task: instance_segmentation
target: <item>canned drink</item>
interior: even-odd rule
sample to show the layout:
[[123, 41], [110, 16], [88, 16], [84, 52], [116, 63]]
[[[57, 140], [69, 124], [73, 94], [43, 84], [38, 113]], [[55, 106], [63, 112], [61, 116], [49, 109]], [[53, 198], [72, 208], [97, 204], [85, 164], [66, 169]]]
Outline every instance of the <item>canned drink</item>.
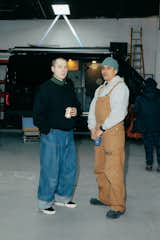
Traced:
[[65, 114], [65, 118], [69, 118], [67, 119], [71, 118], [71, 112], [72, 108], [71, 107], [67, 107], [66, 110]]
[[99, 139], [94, 140], [95, 147], [96, 146], [100, 146], [101, 144], [101, 137], [97, 138]]

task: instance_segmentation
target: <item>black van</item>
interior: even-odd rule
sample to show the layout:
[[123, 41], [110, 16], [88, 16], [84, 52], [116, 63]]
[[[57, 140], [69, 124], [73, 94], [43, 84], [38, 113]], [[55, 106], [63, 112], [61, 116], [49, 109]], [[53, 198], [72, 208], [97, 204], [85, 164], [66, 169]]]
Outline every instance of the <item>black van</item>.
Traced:
[[120, 67], [119, 75], [123, 77], [130, 90], [130, 103], [134, 102], [135, 97], [139, 94], [143, 84], [143, 78], [120, 56], [116, 55], [107, 48], [66, 48], [32, 47], [16, 47], [10, 50], [11, 55], [8, 64], [8, 70], [6, 86], [6, 90], [9, 94], [9, 106], [6, 106], [5, 111], [5, 122], [14, 127], [15, 128], [21, 128], [22, 116], [32, 116], [32, 110], [35, 93], [39, 85], [51, 77], [51, 72], [50, 68], [52, 59], [59, 57], [67, 58], [69, 70], [68, 75], [68, 80], [72, 83], [82, 108], [82, 115], [78, 120], [75, 132], [80, 133], [84, 133], [88, 132], [87, 125], [87, 115], [91, 101], [94, 95], [95, 90], [103, 81], [100, 69], [100, 64], [103, 60], [105, 58], [109, 56], [113, 56], [118, 60]]

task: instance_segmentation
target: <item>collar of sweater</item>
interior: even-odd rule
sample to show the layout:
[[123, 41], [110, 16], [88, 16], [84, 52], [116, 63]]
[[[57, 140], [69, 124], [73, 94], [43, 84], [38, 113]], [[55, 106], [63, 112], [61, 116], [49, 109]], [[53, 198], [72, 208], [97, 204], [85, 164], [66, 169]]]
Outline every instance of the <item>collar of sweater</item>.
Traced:
[[63, 86], [65, 85], [65, 79], [63, 80], [59, 80], [57, 79], [53, 76], [51, 79], [51, 81], [55, 83], [56, 85]]

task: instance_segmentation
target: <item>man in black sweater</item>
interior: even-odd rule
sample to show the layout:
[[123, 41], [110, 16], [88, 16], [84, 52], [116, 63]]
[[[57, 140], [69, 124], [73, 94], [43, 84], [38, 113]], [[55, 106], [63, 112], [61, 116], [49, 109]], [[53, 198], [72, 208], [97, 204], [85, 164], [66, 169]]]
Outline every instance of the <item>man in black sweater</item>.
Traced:
[[68, 72], [67, 61], [62, 58], [58, 58], [52, 61], [51, 71], [53, 72], [53, 77], [42, 84], [36, 96], [33, 111], [33, 117], [34, 123], [39, 129], [41, 134], [40, 141], [40, 174], [38, 192], [38, 206], [41, 211], [46, 214], [54, 214], [55, 212], [53, 205], [65, 206], [71, 208], [76, 208], [76, 203], [72, 202], [77, 168], [76, 153], [73, 133], [73, 129], [75, 125], [75, 119], [79, 111], [80, 107], [75, 94], [73, 90], [66, 81], [66, 77]]
[[148, 78], [147, 80], [146, 78], [144, 90], [142, 95], [137, 97], [135, 103], [133, 111], [135, 112], [136, 118], [135, 125], [133, 130], [142, 133], [143, 135], [144, 144], [146, 156], [146, 170], [148, 171], [152, 171], [153, 161], [153, 153], [154, 147], [156, 147], [157, 157], [157, 161], [158, 165], [157, 167], [157, 171], [160, 172], [160, 90], [156, 88], [157, 84], [152, 78]]

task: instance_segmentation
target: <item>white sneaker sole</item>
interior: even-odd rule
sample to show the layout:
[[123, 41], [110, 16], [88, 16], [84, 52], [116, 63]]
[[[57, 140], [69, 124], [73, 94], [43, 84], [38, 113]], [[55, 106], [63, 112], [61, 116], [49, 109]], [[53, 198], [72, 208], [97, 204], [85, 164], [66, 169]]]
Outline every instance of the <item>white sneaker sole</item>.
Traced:
[[77, 206], [77, 204], [70, 204], [59, 202], [54, 202], [54, 205], [59, 206], [70, 208], [76, 208]]
[[40, 209], [40, 213], [41, 212], [47, 215], [53, 215], [57, 212], [55, 211], [49, 211], [45, 210], [41, 209], [43, 210]]

